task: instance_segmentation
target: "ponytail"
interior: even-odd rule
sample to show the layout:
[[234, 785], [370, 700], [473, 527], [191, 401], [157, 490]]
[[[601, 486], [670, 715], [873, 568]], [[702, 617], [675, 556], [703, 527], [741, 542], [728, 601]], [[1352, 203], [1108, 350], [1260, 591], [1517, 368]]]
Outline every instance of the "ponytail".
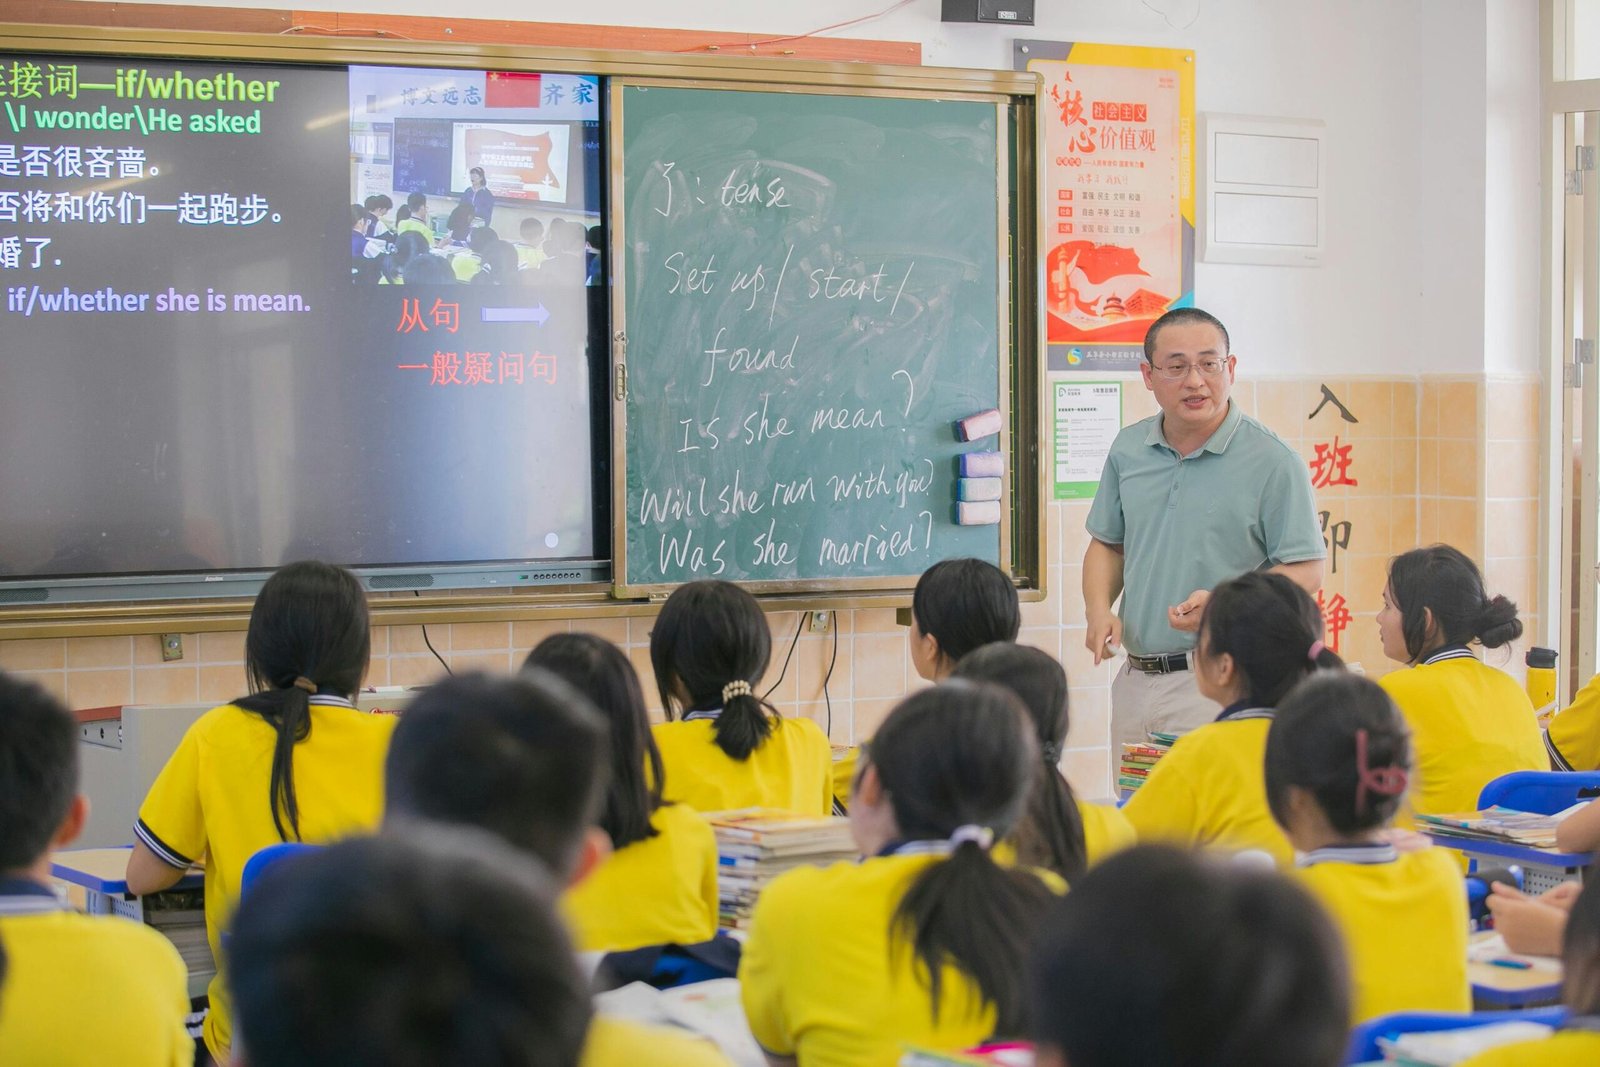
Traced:
[[714, 741], [730, 758], [741, 761], [745, 760], [771, 736], [781, 716], [775, 706], [753, 692], [749, 682], [742, 678], [726, 684], [722, 690], [722, 710], [712, 725]]
[[311, 735], [310, 697], [322, 691], [348, 699], [360, 690], [370, 656], [370, 639], [367, 601], [358, 579], [347, 569], [310, 560], [283, 566], [266, 580], [252, 608], [245, 646], [246, 673], [253, 692], [232, 702], [238, 707], [261, 717], [275, 732], [268, 798], [274, 825], [282, 841], [301, 839], [299, 809], [293, 771], [294, 746]]
[[1032, 721], [1040, 752], [1026, 808], [1011, 838], [1021, 866], [1051, 870], [1071, 884], [1087, 869], [1087, 853], [1082, 816], [1073, 791], [1058, 765], [1069, 728], [1068, 683], [1065, 671], [1053, 657], [1036, 648], [998, 641], [969, 652], [956, 666], [952, 677], [993, 682], [1011, 691], [1019, 698]]
[[1401, 616], [1401, 630], [1408, 654], [1414, 663], [1435, 647], [1467, 644], [1476, 639], [1487, 648], [1499, 648], [1520, 637], [1523, 631], [1516, 604], [1503, 596], [1488, 597], [1479, 568], [1470, 558], [1450, 545], [1438, 544], [1405, 552], [1391, 560], [1388, 577], [1389, 593]]
[[949, 842], [949, 857], [929, 864], [914, 878], [890, 921], [891, 952], [910, 950], [929, 987], [933, 1019], [939, 1019], [944, 967], [953, 967], [973, 983], [981, 1003], [996, 1011], [996, 1035], [1008, 1037], [1025, 1033], [1023, 967], [1033, 932], [1055, 896], [1031, 870], [1001, 867], [988, 852], [995, 835], [1008, 834], [1021, 814], [1041, 760], [1024, 707], [1010, 691], [983, 681], [954, 680], [909, 696], [885, 719], [864, 758], [878, 775], [903, 840]]

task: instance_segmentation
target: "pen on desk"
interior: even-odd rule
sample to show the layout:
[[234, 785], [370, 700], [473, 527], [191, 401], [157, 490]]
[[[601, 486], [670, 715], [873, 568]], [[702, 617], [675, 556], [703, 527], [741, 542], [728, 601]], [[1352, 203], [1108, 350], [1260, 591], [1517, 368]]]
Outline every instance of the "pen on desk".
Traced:
[[1518, 970], [1527, 970], [1532, 968], [1532, 964], [1527, 961], [1508, 958], [1496, 958], [1486, 961], [1492, 966]]

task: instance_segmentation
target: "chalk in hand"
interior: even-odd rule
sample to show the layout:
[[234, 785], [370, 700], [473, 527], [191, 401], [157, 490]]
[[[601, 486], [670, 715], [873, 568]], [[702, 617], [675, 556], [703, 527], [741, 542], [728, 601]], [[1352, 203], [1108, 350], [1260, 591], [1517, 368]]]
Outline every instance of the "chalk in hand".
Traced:
[[1002, 480], [997, 477], [974, 478], [965, 477], [958, 479], [957, 500], [962, 501], [978, 502], [983, 501], [996, 501], [1001, 500]]
[[1002, 428], [1003, 422], [1000, 412], [996, 409], [990, 409], [959, 420], [956, 425], [958, 438], [963, 441], [973, 441], [999, 433]]
[[988, 525], [1000, 524], [1001, 516], [1001, 504], [997, 499], [988, 501], [958, 501], [957, 506], [957, 524], [965, 526]]
[[998, 478], [1003, 476], [1005, 467], [1003, 453], [998, 451], [980, 451], [960, 454], [960, 476], [972, 478]]

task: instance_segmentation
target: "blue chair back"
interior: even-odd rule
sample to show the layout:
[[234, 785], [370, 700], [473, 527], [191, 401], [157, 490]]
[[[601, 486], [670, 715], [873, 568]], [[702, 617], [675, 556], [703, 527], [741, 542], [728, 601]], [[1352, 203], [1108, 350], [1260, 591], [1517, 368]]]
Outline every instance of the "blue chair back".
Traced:
[[246, 862], [241, 875], [241, 899], [248, 895], [255, 881], [267, 870], [279, 862], [292, 856], [315, 850], [323, 846], [298, 842], [283, 842], [267, 846], [254, 853]]
[[1378, 1017], [1354, 1028], [1346, 1064], [1360, 1064], [1383, 1060], [1383, 1055], [1378, 1043], [1379, 1038], [1393, 1039], [1403, 1034], [1433, 1032], [1472, 1028], [1496, 1023], [1516, 1021], [1539, 1023], [1559, 1027], [1567, 1019], [1567, 1008], [1559, 1006], [1514, 1011], [1501, 1011], [1470, 1013], [1397, 1013]]
[[1600, 796], [1600, 772], [1522, 771], [1504, 775], [1489, 782], [1480, 793], [1478, 804], [1480, 810], [1498, 805], [1515, 810], [1544, 815], [1553, 815], [1583, 800]]

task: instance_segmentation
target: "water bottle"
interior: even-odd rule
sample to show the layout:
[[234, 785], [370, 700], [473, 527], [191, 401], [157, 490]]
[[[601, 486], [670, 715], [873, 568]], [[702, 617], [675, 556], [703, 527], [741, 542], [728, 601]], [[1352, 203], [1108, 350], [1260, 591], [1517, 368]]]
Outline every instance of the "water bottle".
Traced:
[[1556, 710], [1556, 674], [1555, 667], [1558, 654], [1555, 650], [1539, 647], [1528, 648], [1525, 659], [1527, 667], [1526, 691], [1535, 709], [1540, 727], [1547, 727]]

